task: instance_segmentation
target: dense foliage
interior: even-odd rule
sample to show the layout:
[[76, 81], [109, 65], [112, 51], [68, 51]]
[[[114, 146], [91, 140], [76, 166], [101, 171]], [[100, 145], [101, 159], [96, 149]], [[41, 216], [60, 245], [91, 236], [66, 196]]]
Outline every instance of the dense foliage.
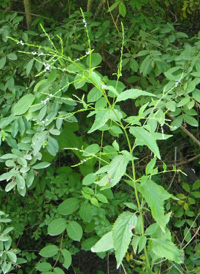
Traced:
[[197, 30], [200, 6], [198, 1], [161, 1], [157, 0], [101, 1], [48, 1], [48, 5], [40, 1], [24, 1], [24, 4], [6, 0], [0, 3], [1, 10], [0, 33], [0, 92], [0, 167], [0, 197], [1, 201], [0, 216], [0, 273], [33, 273], [54, 274], [73, 273], [82, 274], [95, 273], [165, 273], [169, 274], [186, 273], [200, 273], [199, 213], [200, 183], [199, 174], [200, 142], [199, 138], [200, 82], [200, 34]]

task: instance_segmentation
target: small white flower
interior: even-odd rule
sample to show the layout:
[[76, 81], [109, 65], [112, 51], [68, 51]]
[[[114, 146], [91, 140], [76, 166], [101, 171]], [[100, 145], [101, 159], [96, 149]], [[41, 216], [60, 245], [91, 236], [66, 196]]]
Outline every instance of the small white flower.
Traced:
[[52, 93], [48, 95], [51, 97], [54, 95]]
[[87, 55], [90, 54], [90, 50], [89, 49], [86, 53]]
[[83, 23], [86, 23], [85, 19], [82, 19]]
[[42, 121], [43, 125], [45, 122], [46, 121]]
[[106, 89], [107, 87], [107, 85], [103, 85], [102, 83], [101, 87], [102, 89]]
[[45, 121], [48, 121], [48, 118], [46, 118]]
[[85, 22], [84, 27], [87, 27], [87, 23], [86, 24]]
[[41, 52], [37, 55], [40, 56], [44, 54], [45, 53]]
[[35, 51], [33, 51], [32, 54], [35, 55], [38, 53]]
[[24, 43], [21, 39], [20, 41], [20, 44], [23, 45], [24, 45]]

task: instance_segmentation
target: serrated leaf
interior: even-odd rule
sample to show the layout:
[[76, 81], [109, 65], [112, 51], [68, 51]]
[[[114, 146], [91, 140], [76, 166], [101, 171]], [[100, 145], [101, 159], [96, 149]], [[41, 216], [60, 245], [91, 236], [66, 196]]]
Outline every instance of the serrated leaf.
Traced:
[[155, 155], [156, 156], [160, 159], [161, 159], [160, 153], [155, 139], [150, 132], [141, 127], [131, 127], [130, 129], [130, 133], [136, 137], [139, 141], [139, 144], [146, 145]]
[[78, 199], [74, 198], [69, 198], [65, 200], [58, 206], [58, 213], [62, 215], [69, 215], [71, 214], [78, 209], [79, 201]]
[[71, 221], [68, 225], [67, 223], [67, 231], [68, 235], [72, 240], [76, 241], [80, 241], [82, 237], [83, 233], [82, 227], [81, 227], [79, 223], [75, 221]]
[[35, 99], [35, 96], [32, 94], [28, 94], [26, 95], [25, 95], [14, 105], [13, 110], [13, 114], [16, 115], [21, 115], [27, 112], [27, 111], [30, 107]]
[[[107, 167], [107, 172], [105, 176], [98, 182], [96, 182], [97, 184], [101, 186], [106, 186], [106, 184], [108, 188], [110, 188], [116, 185], [121, 179], [124, 174], [125, 174], [127, 165], [128, 165], [129, 161], [128, 157], [127, 157], [123, 155], [117, 155], [111, 162]], [[100, 173], [100, 169], [99, 172], [98, 170], [96, 174], [98, 174]]]
[[59, 218], [54, 220], [48, 225], [48, 234], [52, 236], [56, 236], [61, 234], [66, 228], [66, 220], [63, 218]]
[[117, 260], [117, 268], [119, 267], [122, 261], [124, 256], [128, 249], [132, 236], [133, 236], [132, 231], [137, 224], [137, 218], [135, 214], [130, 212], [123, 212], [117, 219], [113, 226], [112, 232], [113, 238], [114, 247], [116, 260]]
[[175, 262], [179, 264], [182, 263], [183, 263], [182, 254], [183, 252], [176, 247], [169, 239], [162, 239], [164, 238], [154, 239], [150, 238], [150, 239], [152, 242], [152, 250], [159, 258], [163, 258], [163, 257], [167, 259]]
[[55, 256], [58, 252], [59, 250], [59, 248], [55, 245], [50, 244], [50, 245], [45, 246], [47, 247], [42, 248], [40, 252], [38, 253], [43, 257], [47, 257], [47, 258]]
[[112, 231], [111, 231], [107, 233], [91, 248], [92, 253], [93, 252], [97, 252], [96, 253], [100, 252], [104, 252], [114, 248], [113, 240]]
[[142, 183], [141, 187], [139, 189], [149, 206], [151, 210], [152, 215], [155, 220], [163, 231], [165, 231], [166, 224], [169, 222], [170, 214], [164, 214], [164, 201], [170, 198], [172, 195], [167, 192], [163, 187], [155, 183], [151, 180], [147, 180], [146, 182]]
[[126, 101], [128, 99], [135, 99], [139, 97], [140, 96], [148, 96], [155, 97], [155, 95], [151, 93], [141, 90], [137, 89], [128, 89], [130, 90], [126, 90], [121, 93], [120, 94], [117, 98], [116, 102], [117, 101], [118, 102], [122, 101]]

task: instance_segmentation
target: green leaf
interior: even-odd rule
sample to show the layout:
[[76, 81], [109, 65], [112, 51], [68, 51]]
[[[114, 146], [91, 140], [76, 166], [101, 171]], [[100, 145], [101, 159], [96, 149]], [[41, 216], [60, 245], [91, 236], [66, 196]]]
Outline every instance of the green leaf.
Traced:
[[176, 117], [171, 124], [171, 130], [175, 130], [180, 127], [183, 121], [183, 117], [181, 114], [180, 116]]
[[90, 223], [92, 221], [93, 213], [93, 208], [90, 204], [86, 203], [88, 204], [83, 204], [81, 205], [79, 213], [81, 218], [83, 219], [83, 221]]
[[42, 272], [43, 271], [50, 271], [52, 267], [50, 263], [44, 262], [39, 262], [36, 266], [36, 268], [37, 270]]
[[26, 179], [26, 183], [27, 187], [30, 187], [32, 184], [34, 180], [34, 172], [32, 168], [27, 174]]
[[59, 250], [59, 248], [55, 245], [50, 244], [50, 245], [45, 246], [47, 247], [42, 248], [40, 252], [38, 253], [43, 257], [47, 257], [47, 258], [55, 256], [58, 252]]
[[170, 198], [172, 195], [167, 192], [163, 187], [155, 183], [151, 180], [147, 180], [141, 184], [141, 186], [139, 189], [149, 206], [151, 210], [152, 215], [155, 220], [163, 231], [165, 231], [166, 224], [169, 222], [170, 214], [164, 214], [164, 201]]
[[152, 65], [152, 60], [150, 55], [149, 56], [148, 54], [142, 62], [140, 66], [140, 74], [141, 72], [144, 77], [151, 72], [153, 68]]
[[117, 219], [113, 226], [112, 232], [115, 254], [117, 262], [117, 268], [119, 267], [122, 261], [124, 256], [128, 249], [131, 239], [133, 235], [132, 233], [132, 229], [134, 229], [137, 224], [137, 218], [135, 214], [130, 212], [123, 212]]
[[72, 240], [76, 241], [80, 241], [82, 237], [83, 233], [82, 227], [75, 221], [71, 221], [68, 225], [67, 223], [67, 231], [68, 235]]
[[61, 268], [57, 267], [55, 267], [53, 272], [51, 273], [56, 274], [65, 274], [63, 270]]
[[186, 123], [192, 126], [197, 127], [199, 126], [199, 122], [193, 117], [186, 114], [183, 114], [183, 117]]
[[141, 237], [137, 235], [135, 236], [134, 237], [132, 241], [132, 244], [134, 252], [137, 253], [138, 246], [140, 238]]
[[35, 96], [32, 94], [28, 94], [26, 95], [25, 95], [14, 105], [13, 110], [13, 114], [16, 115], [21, 115], [27, 112], [27, 111], [30, 107], [35, 99]]
[[111, 5], [107, 12], [111, 12], [113, 10], [119, 5], [120, 1], [115, 2], [112, 6]]
[[9, 258], [11, 262], [16, 263], [17, 261], [17, 257], [15, 253], [10, 251], [6, 251], [6, 253]]
[[139, 240], [138, 247], [139, 245], [138, 252], [139, 253], [143, 250], [146, 245], [147, 239], [145, 236], [141, 236]]
[[0, 61], [0, 69], [2, 69], [6, 63], [6, 56], [5, 56], [1, 58]]
[[160, 153], [156, 141], [150, 132], [141, 127], [131, 127], [130, 129], [130, 133], [136, 137], [138, 139], [139, 143], [140, 144], [148, 146], [148, 147], [155, 155], [156, 156], [160, 159], [161, 159]]
[[91, 133], [104, 126], [109, 119], [110, 119], [111, 113], [110, 114], [111, 110], [109, 109], [104, 109], [99, 111], [98, 111], [96, 115], [94, 123], [92, 127], [88, 132], [89, 133]]
[[163, 257], [171, 261], [173, 261], [179, 264], [184, 262], [183, 261], [182, 256], [183, 252], [180, 250], [168, 239], [163, 238], [155, 239], [150, 238], [150, 240], [152, 243], [152, 250], [159, 258], [163, 258]]
[[103, 96], [100, 90], [95, 87], [91, 89], [87, 96], [87, 101], [90, 102], [95, 102]]
[[100, 148], [98, 144], [91, 144], [93, 145], [89, 145], [84, 151], [83, 156], [88, 156], [86, 157], [91, 156], [97, 154], [100, 150]]
[[173, 101], [168, 102], [166, 104], [166, 108], [173, 112], [176, 110], [176, 103]]
[[199, 103], [200, 103], [200, 90], [199, 89], [195, 89], [192, 93], [192, 97]]
[[90, 185], [95, 182], [95, 181], [97, 178], [97, 177], [94, 173], [90, 173], [88, 174], [84, 177], [82, 182], [84, 186], [85, 185]]
[[56, 156], [56, 155], [58, 151], [59, 147], [58, 143], [56, 139], [50, 136], [48, 138], [48, 143], [46, 147], [48, 151], [51, 155]]
[[[130, 159], [123, 155], [117, 155], [111, 162], [107, 167], [107, 172], [105, 176], [99, 181], [97, 182], [96, 183], [101, 186], [106, 186], [106, 184], [108, 188], [110, 188], [116, 185], [121, 179], [124, 174], [125, 174], [127, 165], [128, 165]], [[100, 169], [100, 170], [96, 172], [96, 175], [100, 174], [102, 171], [105, 172], [104, 169]]]
[[125, 4], [121, 1], [119, 4], [119, 12], [124, 18], [126, 15], [126, 8]]
[[50, 163], [46, 162], [43, 162], [39, 163], [33, 166], [32, 168], [37, 170], [40, 169], [44, 169], [48, 167], [49, 165], [50, 167]]
[[[87, 65], [91, 68], [98, 66], [102, 61], [102, 58], [100, 54], [98, 53], [92, 53], [91, 55], [87, 57], [86, 61]], [[91, 67], [90, 64], [90, 57], [91, 59]]]
[[58, 213], [62, 215], [69, 215], [71, 214], [78, 209], [79, 201], [78, 199], [74, 198], [69, 198], [65, 200], [58, 206]]
[[5, 190], [7, 192], [8, 192], [13, 189], [16, 185], [16, 182], [14, 181], [12, 181], [6, 185]]
[[71, 254], [68, 250], [64, 249], [62, 249], [61, 252], [64, 258], [64, 263], [62, 265], [67, 269], [68, 269], [72, 262], [72, 259]]
[[81, 88], [85, 85], [86, 81], [86, 78], [84, 74], [83, 73], [79, 73], [79, 75], [78, 73], [74, 79], [74, 85], [76, 89], [80, 89]]
[[112, 233], [112, 231], [107, 233], [91, 248], [91, 251], [96, 253], [100, 252], [104, 252], [114, 248]]
[[13, 138], [15, 138], [18, 132], [19, 126], [18, 127], [18, 122], [16, 119], [11, 125], [11, 133]]
[[7, 55], [8, 59], [13, 61], [17, 60], [17, 55], [15, 53], [11, 53]]
[[145, 171], [146, 175], [151, 174], [152, 171], [156, 163], [156, 158], [155, 158], [151, 159], [151, 160], [147, 165], [145, 169]]
[[20, 189], [24, 189], [25, 187], [25, 181], [23, 177], [19, 174], [17, 174], [16, 177], [16, 182], [18, 186]]
[[26, 75], [28, 76], [30, 73], [33, 66], [34, 60], [35, 59], [33, 59], [29, 61], [26, 67]]
[[59, 218], [54, 220], [48, 225], [48, 234], [52, 236], [56, 236], [61, 234], [66, 228], [66, 220], [63, 218]]
[[107, 199], [103, 194], [99, 193], [95, 195], [97, 196], [96, 197], [100, 202], [104, 203], [108, 203], [108, 200]]
[[146, 96], [155, 97], [155, 95], [151, 93], [141, 90], [137, 89], [128, 89], [130, 90], [126, 90], [121, 93], [120, 94], [117, 98], [116, 102], [117, 101], [118, 102], [122, 101], [126, 101], [128, 99], [135, 99], [139, 97], [140, 96]]
[[91, 199], [90, 197], [90, 202], [97, 207], [100, 207], [99, 204], [98, 200], [94, 197], [92, 197]]

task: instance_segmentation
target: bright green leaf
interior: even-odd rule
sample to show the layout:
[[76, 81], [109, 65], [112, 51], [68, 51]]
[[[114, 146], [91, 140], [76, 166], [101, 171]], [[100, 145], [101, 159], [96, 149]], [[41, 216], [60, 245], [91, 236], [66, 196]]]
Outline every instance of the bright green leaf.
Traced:
[[56, 236], [61, 234], [66, 228], [66, 220], [63, 218], [59, 218], [54, 220], [48, 225], [48, 234], [52, 236]]
[[82, 227], [75, 221], [71, 221], [68, 225], [67, 223], [67, 231], [68, 235], [72, 240], [76, 241], [80, 241], [82, 237], [83, 233]]
[[58, 206], [58, 213], [62, 215], [69, 215], [71, 214], [78, 209], [79, 202], [78, 199], [74, 198], [69, 198], [65, 200]]
[[104, 252], [114, 248], [113, 241], [112, 231], [107, 233], [91, 248], [91, 251], [96, 253], [100, 252]]
[[169, 239], [162, 239], [164, 238], [154, 239], [150, 238], [150, 239], [152, 242], [152, 250], [159, 258], [163, 258], [163, 257], [167, 259], [175, 262], [179, 264], [184, 262], [183, 261], [182, 258], [182, 254], [183, 252], [176, 247]]
[[35, 96], [32, 94], [28, 94], [24, 95], [14, 106], [13, 109], [13, 114], [16, 115], [21, 115], [25, 113], [30, 107], [35, 99]]
[[166, 224], [169, 222], [170, 214], [164, 214], [164, 201], [170, 198], [171, 196], [163, 187], [155, 183], [151, 180], [146, 180], [148, 181], [143, 182], [140, 188], [140, 191], [151, 209], [151, 212], [153, 217], [163, 231], [165, 231]]
[[40, 250], [39, 254], [43, 257], [48, 257], [46, 258], [52, 257], [56, 255], [58, 253], [59, 249], [56, 245], [51, 244], [49, 245], [48, 245]]
[[117, 268], [119, 267], [122, 261], [124, 256], [128, 249], [132, 236], [133, 236], [132, 231], [135, 227], [137, 224], [137, 218], [135, 214], [130, 212], [123, 212], [117, 219], [113, 226], [112, 232], [115, 254], [117, 262]]

